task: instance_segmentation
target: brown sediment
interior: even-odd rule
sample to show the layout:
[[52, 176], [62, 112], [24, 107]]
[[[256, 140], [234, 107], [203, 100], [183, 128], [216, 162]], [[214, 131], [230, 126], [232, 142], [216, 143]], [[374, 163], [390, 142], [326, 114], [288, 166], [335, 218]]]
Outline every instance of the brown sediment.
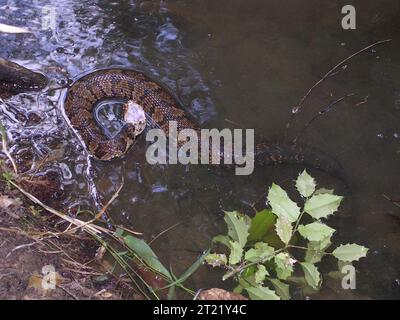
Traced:
[[29, 190], [29, 192], [41, 201], [47, 204], [51, 204], [57, 201], [61, 200], [64, 194], [61, 181], [59, 173], [54, 171], [48, 171], [44, 173], [40, 173], [32, 175], [24, 175], [17, 178], [18, 183], [26, 190]]

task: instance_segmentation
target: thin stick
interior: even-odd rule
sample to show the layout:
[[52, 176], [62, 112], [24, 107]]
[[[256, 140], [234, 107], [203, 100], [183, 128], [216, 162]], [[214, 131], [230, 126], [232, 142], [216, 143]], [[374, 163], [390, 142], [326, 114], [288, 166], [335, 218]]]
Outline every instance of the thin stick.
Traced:
[[297, 105], [292, 109], [292, 111], [290, 119], [286, 127], [286, 134], [293, 121], [295, 115], [299, 113], [303, 107], [303, 105], [306, 100], [314, 90], [317, 87], [327, 79], [334, 74], [336, 70], [337, 70], [341, 67], [347, 62], [360, 54], [378, 45], [390, 42], [393, 40], [391, 39], [385, 39], [387, 40], [382, 40], [374, 43], [360, 50], [343, 60], [331, 69], [317, 82], [313, 85], [301, 99]]
[[181, 222], [179, 222], [175, 224], [164, 230], [154, 237], [148, 244], [150, 245], [152, 243], [158, 238], [162, 235], [176, 227], [181, 224], [183, 223]]
[[[18, 174], [18, 170], [15, 162], [10, 153], [9, 154], [7, 139], [7, 135], [6, 130], [2, 123], [0, 121], [0, 129], [2, 137], [2, 151], [7, 157], [10, 161], [11, 163], [15, 174]], [[0, 98], [0, 100], [3, 104], [5, 102]]]
[[89, 225], [85, 225], [85, 222], [81, 220], [70, 217], [48, 206], [41, 202], [41, 201], [14, 182], [10, 180], [9, 183], [15, 187], [33, 202], [48, 211], [63, 219], [64, 220], [69, 222], [77, 226], [81, 227], [91, 234], [101, 234], [102, 232], [109, 233], [109, 230], [106, 229], [96, 225], [91, 224]]
[[106, 205], [102, 207], [102, 208], [96, 216], [95, 219], [96, 220], [102, 217], [102, 216], [106, 211], [113, 201], [118, 197], [120, 192], [122, 189], [124, 185], [124, 178], [122, 178], [122, 181], [120, 187], [118, 189], [106, 204]]
[[101, 218], [104, 213], [105, 213], [107, 209], [111, 204], [118, 196], [123, 187], [124, 183], [124, 180], [122, 180], [122, 182], [119, 188], [118, 189], [110, 199], [105, 206], [102, 207], [98, 214], [96, 214], [95, 218], [92, 219], [86, 222], [84, 222], [84, 224], [71, 229], [67, 228], [63, 233], [69, 232], [73, 232], [77, 229], [79, 229], [87, 225], [89, 225]]
[[400, 208], [400, 201], [395, 200], [390, 198], [390, 197], [384, 194], [383, 193], [383, 197], [387, 200], [389, 201], [394, 205]]
[[311, 124], [320, 117], [332, 110], [333, 110], [334, 107], [347, 98], [354, 95], [353, 92], [352, 94], [348, 94], [334, 101], [327, 106], [322, 108], [319, 112], [310, 119], [303, 127], [293, 141], [294, 145], [296, 143], [298, 139]]

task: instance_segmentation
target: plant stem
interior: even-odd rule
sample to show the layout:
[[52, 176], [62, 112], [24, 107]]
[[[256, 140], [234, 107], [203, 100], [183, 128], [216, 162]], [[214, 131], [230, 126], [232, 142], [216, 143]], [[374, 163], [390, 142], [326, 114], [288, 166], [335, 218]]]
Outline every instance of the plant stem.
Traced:
[[304, 250], [308, 250], [308, 248], [301, 246], [292, 245], [288, 245], [287, 248], [295, 248]]

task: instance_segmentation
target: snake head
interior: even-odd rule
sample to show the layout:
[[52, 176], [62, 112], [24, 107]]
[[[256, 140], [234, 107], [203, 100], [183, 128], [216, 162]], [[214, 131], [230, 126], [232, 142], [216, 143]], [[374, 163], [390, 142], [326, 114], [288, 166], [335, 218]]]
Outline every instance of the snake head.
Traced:
[[130, 124], [132, 123], [128, 123], [124, 125], [123, 132], [126, 137], [127, 138], [133, 141], [136, 139], [137, 134], [137, 130], [135, 126], [136, 125]]
[[134, 138], [144, 131], [146, 124], [146, 117], [143, 107], [131, 100], [130, 100], [123, 106], [124, 114], [124, 120], [126, 124], [126, 131], [129, 136]]
[[30, 70], [10, 61], [0, 58], [0, 97], [8, 97], [20, 93], [30, 91], [36, 91], [41, 90], [46, 87], [48, 83], [48, 79], [44, 75]]

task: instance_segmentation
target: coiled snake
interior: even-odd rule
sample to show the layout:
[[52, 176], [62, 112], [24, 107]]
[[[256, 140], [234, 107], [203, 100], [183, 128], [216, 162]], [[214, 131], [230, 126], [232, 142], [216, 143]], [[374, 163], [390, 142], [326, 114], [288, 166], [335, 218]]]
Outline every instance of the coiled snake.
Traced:
[[[89, 152], [95, 157], [102, 160], [108, 160], [121, 157], [128, 151], [136, 136], [133, 125], [128, 123], [117, 137], [110, 138], [105, 135], [94, 120], [94, 106], [104, 99], [116, 98], [134, 102], [142, 107], [147, 117], [168, 135], [169, 121], [176, 121], [178, 131], [189, 128], [199, 131], [200, 129], [196, 124], [179, 105], [174, 97], [164, 88], [142, 73], [132, 70], [112, 68], [112, 69], [95, 71], [77, 80], [69, 89], [64, 104], [65, 112], [71, 124], [81, 136]], [[320, 169], [337, 176], [342, 170], [338, 162], [323, 153], [311, 148], [290, 144], [279, 144], [266, 142], [256, 143], [254, 159], [256, 167], [260, 166], [282, 164], [298, 164]], [[129, 112], [129, 103], [124, 110], [126, 116]]]
[[[99, 160], [110, 160], [124, 156], [132, 145], [137, 134], [137, 129], [128, 119], [132, 112], [129, 108], [134, 104], [141, 106], [147, 117], [168, 135], [169, 121], [176, 121], [178, 130], [187, 129], [201, 130], [194, 121], [190, 120], [187, 114], [179, 105], [174, 97], [164, 88], [142, 73], [132, 70], [113, 68], [105, 70], [99, 70], [86, 75], [73, 83], [69, 89], [65, 98], [64, 105], [65, 113], [73, 127], [83, 139], [89, 153]], [[256, 166], [283, 164], [298, 164], [320, 169], [337, 177], [343, 179], [342, 166], [334, 159], [325, 154], [314, 149], [296, 144], [281, 144], [265, 142], [261, 142], [255, 145], [254, 161]], [[21, 92], [42, 89], [48, 82], [43, 75], [31, 71], [16, 64], [0, 59], [0, 97], [7, 97]], [[118, 135], [112, 138], [106, 136], [94, 119], [94, 108], [102, 100], [115, 98], [130, 102], [125, 105], [124, 116], [128, 121]]]

